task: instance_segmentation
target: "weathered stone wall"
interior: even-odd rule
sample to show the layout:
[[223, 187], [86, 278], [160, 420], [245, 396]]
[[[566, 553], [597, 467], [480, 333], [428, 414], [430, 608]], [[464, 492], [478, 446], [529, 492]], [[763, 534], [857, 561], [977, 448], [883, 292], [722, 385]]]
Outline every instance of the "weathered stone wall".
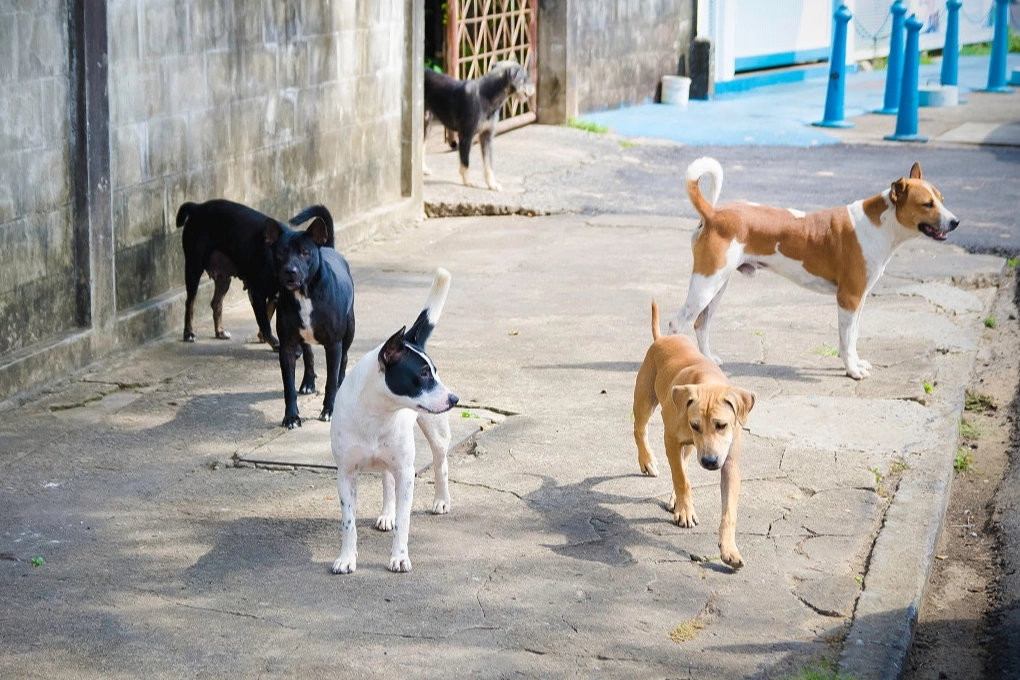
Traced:
[[222, 197], [243, 202], [284, 220], [311, 203], [324, 203], [334, 214], [340, 248], [378, 229], [420, 216], [422, 9], [416, 0], [28, 0], [0, 3], [0, 401], [85, 364], [114, 350], [179, 328], [182, 322], [183, 258], [175, 216], [180, 203]]
[[540, 123], [561, 124], [579, 113], [641, 103], [657, 98], [661, 76], [677, 74], [679, 64], [686, 61], [695, 28], [695, 0], [608, 0], [597, 2], [582, 0], [545, 0], [539, 3], [538, 119]]
[[79, 325], [76, 305], [69, 170], [69, 136], [67, 10], [63, 2], [36, 2], [15, 10], [11, 3], [0, 4], [0, 357], [51, 337], [65, 333]]
[[676, 75], [680, 55], [686, 54], [693, 29], [693, 2], [689, 0], [609, 0], [604, 2], [578, 2], [571, 5], [574, 14], [572, 28], [576, 33], [574, 65], [578, 90], [577, 101], [580, 112], [591, 111], [641, 103], [655, 99], [662, 75]]
[[248, 2], [241, 0], [110, 0], [110, 128], [118, 310], [142, 303], [181, 284], [183, 260], [174, 218], [180, 203], [224, 196], [285, 219], [309, 203], [325, 203], [338, 221], [401, 198], [401, 108], [404, 48], [404, 0], [323, 0]]

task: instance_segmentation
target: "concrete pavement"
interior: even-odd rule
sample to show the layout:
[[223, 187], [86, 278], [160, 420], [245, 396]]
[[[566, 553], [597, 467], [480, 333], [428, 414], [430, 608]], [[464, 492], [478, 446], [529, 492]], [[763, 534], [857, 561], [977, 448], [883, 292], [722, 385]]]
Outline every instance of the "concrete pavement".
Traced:
[[[859, 678], [895, 677], [905, 652], [950, 483], [962, 393], [987, 330], [982, 323], [1002, 284], [1003, 258], [968, 254], [954, 244], [914, 241], [896, 255], [864, 311], [860, 350], [877, 368], [863, 383], [846, 378], [836, 357], [835, 302], [766, 274], [734, 281], [716, 318], [715, 345], [732, 380], [759, 395], [745, 437], [737, 541], [748, 566], [735, 574], [717, 560], [718, 475], [693, 470], [698, 528], [678, 529], [664, 508], [670, 484], [638, 474], [630, 414], [634, 375], [650, 341], [649, 300], [672, 314], [686, 290], [694, 218], [675, 178], [684, 170], [676, 149], [556, 128], [530, 127], [496, 140], [503, 194], [458, 186], [454, 154], [435, 154], [425, 196], [433, 209], [510, 215], [431, 219], [360, 244], [347, 251], [357, 285], [355, 359], [418, 314], [436, 265], [452, 270], [454, 288], [429, 348], [444, 379], [466, 402], [453, 418], [462, 443], [451, 455], [452, 514], [432, 517], [429, 454], [421, 446], [410, 546], [413, 572], [398, 576], [385, 570], [390, 537], [371, 528], [382, 500], [377, 477], [362, 478], [359, 513], [359, 572], [347, 577], [328, 573], [339, 546], [339, 508], [329, 462], [328, 425], [310, 419], [298, 432], [283, 431], [279, 369], [274, 354], [256, 342], [250, 309], [236, 285], [226, 311], [234, 342], [213, 340], [204, 287], [198, 344], [181, 344], [177, 334], [95, 366], [3, 411], [0, 440], [4, 473], [0, 493], [0, 674], [27, 677], [395, 677], [784, 677], [824, 657]], [[751, 176], [775, 185], [781, 204], [806, 208], [877, 183], [875, 168], [854, 166], [836, 144], [809, 157], [772, 151], [751, 166], [768, 172], [729, 171], [724, 197], [764, 199]], [[963, 175], [956, 201], [978, 210], [982, 186], [965, 189], [990, 161], [985, 155], [928, 153], [938, 185]], [[1009, 226], [1016, 202], [999, 194], [981, 223]], [[321, 395], [301, 398], [302, 413], [314, 416]], [[802, 201], [788, 201], [779, 184], [796, 187]], [[910, 167], [907, 154], [882, 164]]]
[[[370, 528], [381, 502], [378, 481], [366, 476], [361, 485], [359, 572], [348, 577], [328, 573], [338, 547], [339, 523], [333, 476], [313, 468], [278, 466], [280, 452], [321, 455], [328, 450], [328, 425], [312, 420], [294, 434], [277, 427], [283, 411], [276, 358], [257, 343], [250, 310], [236, 291], [228, 308], [228, 327], [249, 341], [220, 342], [203, 333], [195, 346], [170, 337], [62, 383], [6, 414], [0, 432], [6, 468], [1, 497], [2, 673], [33, 677], [229, 677], [306, 675], [452, 677], [781, 677], [818, 658], [839, 659], [860, 678], [879, 677], [900, 659], [951, 473], [960, 400], [1004, 260], [927, 242], [913, 243], [895, 258], [864, 315], [861, 352], [877, 366], [872, 378], [859, 384], [845, 377], [832, 349], [836, 341], [834, 302], [774, 277], [735, 281], [717, 318], [716, 346], [732, 379], [759, 394], [745, 440], [738, 540], [748, 567], [734, 574], [717, 560], [718, 475], [694, 471], [695, 501], [702, 524], [692, 531], [672, 525], [664, 508], [669, 483], [639, 475], [631, 433], [630, 398], [637, 366], [650, 340], [648, 303], [654, 296], [669, 311], [683, 296], [680, 273], [689, 269], [690, 217], [564, 216], [434, 219], [354, 248], [348, 253], [358, 285], [356, 357], [416, 315], [438, 264], [454, 272], [453, 290], [430, 348], [442, 374], [470, 406], [503, 416], [451, 455], [453, 514], [431, 517], [429, 472], [418, 482], [411, 531], [412, 574], [386, 572], [389, 538]], [[300, 402], [306, 416], [316, 411], [317, 395]]]

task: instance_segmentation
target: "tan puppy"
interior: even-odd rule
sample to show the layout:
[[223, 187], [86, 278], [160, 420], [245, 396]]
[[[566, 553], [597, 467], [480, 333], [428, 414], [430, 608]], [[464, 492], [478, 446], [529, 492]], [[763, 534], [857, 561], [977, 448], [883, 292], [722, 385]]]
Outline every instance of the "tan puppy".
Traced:
[[699, 463], [707, 470], [721, 470], [721, 489], [722, 511], [718, 542], [722, 560], [736, 570], [745, 564], [735, 544], [736, 513], [740, 484], [739, 458], [742, 427], [756, 400], [753, 393], [731, 385], [719, 367], [700, 353], [688, 337], [677, 335], [660, 336], [658, 307], [652, 301], [652, 342], [636, 378], [633, 407], [635, 440], [638, 450], [638, 462], [642, 472], [653, 477], [659, 474], [647, 438], [647, 425], [657, 405], [661, 403], [666, 455], [671, 469], [673, 489], [668, 505], [678, 526], [693, 527], [699, 523], [693, 507], [687, 469], [689, 458], [696, 450]]

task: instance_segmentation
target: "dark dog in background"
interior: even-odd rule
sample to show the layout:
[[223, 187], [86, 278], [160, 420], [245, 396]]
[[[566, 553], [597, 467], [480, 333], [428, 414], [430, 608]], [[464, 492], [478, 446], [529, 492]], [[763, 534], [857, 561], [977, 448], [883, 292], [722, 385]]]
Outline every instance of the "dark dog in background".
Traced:
[[[460, 81], [429, 69], [424, 70], [424, 99], [425, 109], [424, 132], [427, 137], [432, 117], [436, 118], [449, 130], [457, 133], [460, 159], [460, 172], [464, 185], [469, 186], [468, 173], [470, 151], [474, 137], [478, 134], [486, 183], [491, 190], [498, 191], [503, 189], [496, 180], [492, 168], [492, 142], [495, 135], [499, 112], [506, 100], [511, 96], [523, 101], [534, 95], [535, 87], [529, 77], [528, 69], [513, 62], [499, 62], [485, 75], [472, 80]], [[423, 172], [428, 175], [432, 173], [425, 165], [423, 155]]]
[[[297, 393], [310, 394], [315, 392], [315, 375], [313, 353], [309, 343], [316, 342], [324, 346], [327, 364], [327, 375], [323, 406], [319, 419], [325, 421], [331, 420], [336, 392], [345, 375], [349, 349], [355, 334], [354, 287], [347, 261], [332, 246], [333, 222], [328, 210], [322, 206], [312, 206], [293, 218], [291, 224], [300, 224], [312, 219], [311, 224], [303, 231], [296, 231], [271, 218], [264, 220], [264, 242], [271, 248], [274, 273], [280, 287], [276, 310], [276, 330], [280, 341], [279, 358], [284, 387], [285, 413], [282, 425], [290, 429], [301, 425], [297, 402]], [[304, 358], [304, 374], [299, 390], [295, 388], [295, 369], [298, 355]]]
[[[247, 206], [223, 199], [214, 199], [204, 203], [184, 202], [176, 214], [176, 227], [183, 228], [182, 243], [185, 259], [186, 302], [183, 340], [192, 343], [196, 339], [193, 327], [194, 303], [203, 271], [214, 280], [215, 288], [211, 304], [216, 339], [228, 339], [232, 336], [222, 325], [222, 302], [229, 289], [233, 277], [240, 278], [245, 286], [259, 329], [259, 337], [275, 350], [279, 348], [279, 342], [272, 332], [270, 321], [273, 315], [278, 286], [271, 251], [265, 240], [265, 226], [268, 216]], [[333, 245], [332, 221], [329, 219], [328, 247]]]

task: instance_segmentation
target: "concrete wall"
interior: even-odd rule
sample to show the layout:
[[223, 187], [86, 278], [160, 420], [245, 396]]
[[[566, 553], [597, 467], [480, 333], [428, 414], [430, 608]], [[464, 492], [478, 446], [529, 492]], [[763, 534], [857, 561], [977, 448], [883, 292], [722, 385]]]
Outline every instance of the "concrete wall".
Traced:
[[174, 220], [179, 203], [225, 196], [284, 219], [311, 203], [324, 203], [337, 219], [339, 248], [376, 230], [421, 215], [420, 167], [422, 11], [416, 0], [64, 0], [30, 0], [0, 5], [0, 401], [47, 378], [68, 372], [114, 349], [180, 329], [182, 322], [183, 257]]
[[51, 1], [16, 12], [8, 2], [0, 6], [0, 356], [68, 332], [79, 324], [76, 301], [71, 209], [68, 85], [67, 10], [64, 4]]
[[685, 63], [695, 28], [695, 0], [607, 0], [603, 2], [589, 2], [585, 0], [545, 0], [539, 2], [539, 89], [538, 116], [541, 123], [559, 124], [580, 113], [654, 101], [658, 95], [659, 82], [663, 75], [675, 75], [682, 59]]

